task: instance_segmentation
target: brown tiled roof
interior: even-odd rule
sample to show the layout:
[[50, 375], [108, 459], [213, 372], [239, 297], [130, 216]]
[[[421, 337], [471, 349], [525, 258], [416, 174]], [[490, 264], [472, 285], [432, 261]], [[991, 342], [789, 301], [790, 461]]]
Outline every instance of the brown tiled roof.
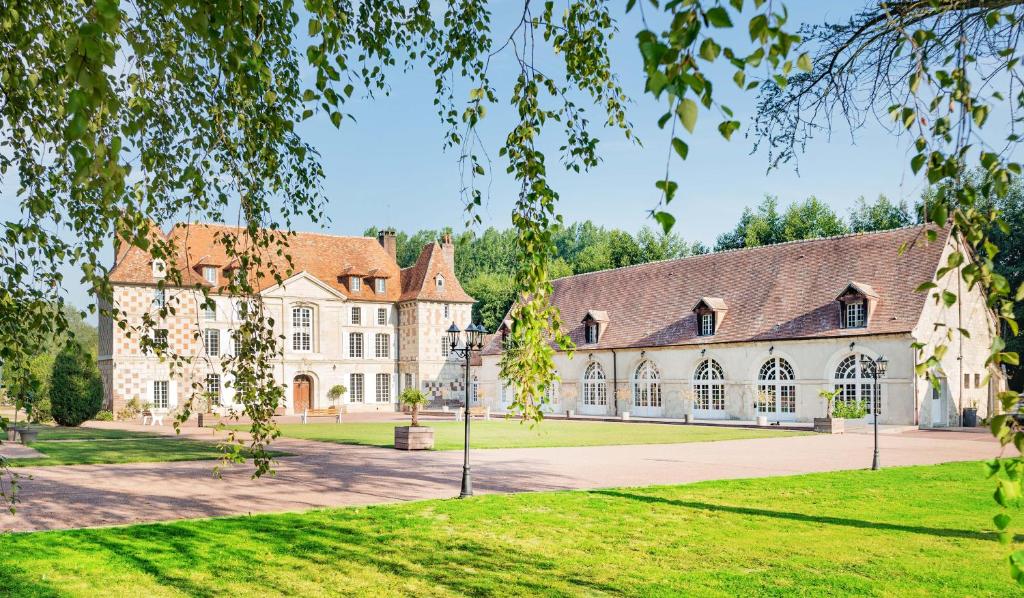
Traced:
[[[552, 303], [557, 307], [573, 341], [580, 347], [599, 348], [649, 347], [910, 332], [918, 322], [927, 296], [914, 289], [934, 276], [949, 232], [941, 232], [937, 242], [925, 243], [925, 225], [880, 232], [858, 234], [720, 252], [573, 276], [553, 281]], [[837, 297], [853, 280], [863, 289], [879, 296], [866, 328], [841, 329]], [[696, 315], [690, 310], [702, 298], [720, 298], [729, 308], [729, 317], [723, 321], [713, 337], [697, 337]], [[596, 345], [585, 345], [582, 319], [591, 310], [608, 311], [608, 327]], [[499, 353], [498, 342], [493, 340], [484, 352]]]
[[[284, 252], [291, 257], [294, 264], [291, 275], [304, 271], [343, 294], [353, 299], [396, 301], [401, 293], [399, 286], [399, 268], [393, 257], [382, 248], [376, 239], [368, 237], [346, 237], [315, 233], [297, 233], [287, 237], [288, 248]], [[190, 269], [202, 259], [205, 263], [238, 265], [226, 257], [223, 245], [216, 240], [223, 234], [243, 234], [243, 229], [215, 224], [179, 225], [173, 227], [167, 238], [175, 243], [178, 253], [175, 266], [182, 271], [186, 284], [208, 284], [200, 277]], [[126, 250], [111, 272], [111, 282], [155, 284], [150, 258], [147, 252], [134, 248]], [[359, 293], [352, 293], [338, 277], [347, 272], [359, 274], [372, 272], [389, 279], [384, 296], [376, 294], [372, 284], [363, 284]], [[272, 246], [262, 257], [276, 266], [283, 277], [288, 278], [288, 266], [284, 257], [276, 255], [276, 247]], [[277, 284], [269, 272], [265, 272], [253, 283], [259, 291]]]
[[[436, 241], [424, 246], [414, 266], [401, 270], [401, 284], [402, 290], [400, 301], [416, 300], [439, 301], [462, 303], [472, 303], [476, 301], [464, 291], [455, 275], [453, 263], [445, 253], [445, 248]], [[444, 277], [444, 288], [439, 292], [434, 281], [438, 273]], [[454, 251], [450, 244], [449, 251]]]

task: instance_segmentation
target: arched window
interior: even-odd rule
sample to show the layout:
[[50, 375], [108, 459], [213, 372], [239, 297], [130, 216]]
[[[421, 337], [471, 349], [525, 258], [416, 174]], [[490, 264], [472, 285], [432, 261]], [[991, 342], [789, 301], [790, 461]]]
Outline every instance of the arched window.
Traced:
[[695, 397], [694, 409], [706, 411], [723, 411], [725, 407], [725, 398], [724, 373], [722, 368], [718, 362], [712, 359], [706, 359], [701, 362], [695, 371], [693, 384]]
[[662, 402], [659, 371], [651, 361], [645, 360], [635, 369], [633, 381], [633, 406], [644, 408], [661, 408]]
[[295, 351], [307, 352], [312, 350], [313, 340], [313, 316], [312, 309], [308, 307], [297, 306], [292, 309], [292, 349]]
[[607, 391], [606, 376], [602, 366], [598, 363], [594, 362], [589, 365], [585, 371], [583, 383], [583, 404], [589, 406], [603, 406], [607, 405]]
[[773, 357], [766, 361], [761, 367], [758, 378], [758, 393], [756, 403], [758, 413], [778, 415], [784, 417], [792, 417], [796, 411], [796, 391], [794, 370], [787, 360], [779, 357]]
[[869, 375], [864, 366], [863, 361], [868, 358], [861, 354], [852, 354], [842, 360], [836, 370], [833, 382], [836, 389], [842, 391], [836, 398], [837, 402], [841, 401], [848, 404], [860, 403], [867, 409], [869, 413], [880, 414], [880, 402], [875, 401], [875, 390], [874, 381]]

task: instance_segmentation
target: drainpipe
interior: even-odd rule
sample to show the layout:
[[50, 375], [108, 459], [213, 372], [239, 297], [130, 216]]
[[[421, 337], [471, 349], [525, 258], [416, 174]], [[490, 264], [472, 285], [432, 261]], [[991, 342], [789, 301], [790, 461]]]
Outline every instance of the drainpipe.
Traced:
[[616, 352], [613, 348], [611, 351], [613, 356], [613, 394], [614, 412], [616, 416], [619, 415], [618, 404], [618, 396], [617, 373], [617, 356]]
[[[394, 304], [394, 316], [396, 324], [394, 329], [395, 347], [395, 363], [396, 381], [395, 385], [396, 391], [400, 396], [402, 390], [404, 390], [403, 385], [401, 365], [401, 355], [400, 351], [401, 341], [401, 325], [399, 303]], [[401, 402], [400, 400], [395, 403], [394, 412], [401, 412]]]
[[911, 355], [911, 368], [914, 409], [914, 424], [920, 427], [920, 398], [918, 384], [918, 379], [919, 377], [916, 372], [916, 366], [917, 350], [912, 346], [910, 347]]

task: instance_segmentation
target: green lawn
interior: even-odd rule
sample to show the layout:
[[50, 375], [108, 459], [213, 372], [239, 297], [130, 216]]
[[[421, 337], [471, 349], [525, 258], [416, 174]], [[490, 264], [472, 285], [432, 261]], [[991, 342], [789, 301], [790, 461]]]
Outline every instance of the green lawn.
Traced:
[[1011, 548], [999, 544], [991, 533], [991, 486], [978, 462], [936, 466], [713, 482], [681, 486], [491, 496], [290, 514], [240, 517], [127, 527], [0, 536], [0, 576], [0, 595], [35, 596], [144, 595], [148, 596], [421, 595], [716, 595], [720, 596], [787, 595], [1011, 596], [1020, 593], [1009, 578], [1005, 558]]
[[[509, 448], [681, 443], [800, 435], [806, 432], [701, 426], [547, 420], [533, 427], [517, 420], [498, 419], [489, 421], [475, 420], [471, 423], [471, 447], [476, 448]], [[340, 423], [282, 424], [278, 426], [284, 437], [340, 443], [388, 447], [393, 446], [395, 426], [408, 424], [391, 422], [379, 423], [357, 423]], [[435, 429], [435, 449], [440, 450], [462, 449], [464, 423], [452, 421], [423, 422]], [[232, 426], [245, 431], [246, 426]]]
[[[89, 464], [101, 464], [147, 462], [159, 462], [219, 459], [223, 454], [215, 443], [175, 437], [111, 429], [79, 428], [67, 428], [52, 426], [40, 426], [37, 440], [28, 445], [47, 456], [40, 458], [9, 459], [8, 463], [14, 467]], [[286, 453], [273, 453], [280, 457]]]

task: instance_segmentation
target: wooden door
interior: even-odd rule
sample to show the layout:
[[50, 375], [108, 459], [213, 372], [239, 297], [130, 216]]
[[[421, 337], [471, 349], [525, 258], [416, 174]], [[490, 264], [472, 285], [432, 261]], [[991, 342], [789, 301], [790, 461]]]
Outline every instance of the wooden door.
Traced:
[[294, 413], [299, 414], [312, 407], [311, 400], [312, 382], [308, 376], [297, 376], [293, 382], [293, 405]]

